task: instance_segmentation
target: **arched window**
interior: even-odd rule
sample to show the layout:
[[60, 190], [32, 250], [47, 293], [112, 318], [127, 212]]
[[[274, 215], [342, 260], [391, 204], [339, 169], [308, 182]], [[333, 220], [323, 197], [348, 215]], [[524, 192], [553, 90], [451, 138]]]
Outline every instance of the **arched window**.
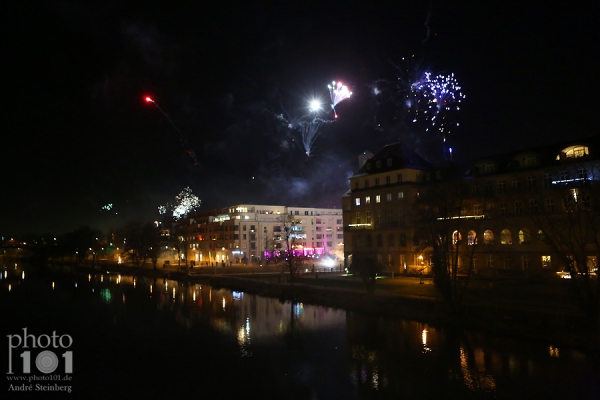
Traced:
[[366, 237], [366, 247], [369, 248], [373, 246], [372, 237], [370, 234], [367, 234]]
[[510, 230], [506, 229], [505, 229], [501, 231], [501, 234], [500, 241], [502, 245], [511, 245], [512, 243], [512, 236]]
[[574, 145], [576, 146], [571, 146], [563, 149], [559, 155], [557, 155], [556, 160], [566, 159], [573, 158], [579, 158], [589, 154], [589, 150], [587, 146], [581, 145]]
[[530, 243], [531, 240], [529, 231], [526, 229], [524, 229], [519, 231], [519, 243], [521, 244], [525, 244]]
[[468, 232], [468, 245], [472, 245], [477, 244], [476, 232], [472, 230]]
[[456, 231], [454, 231], [452, 235], [452, 242], [454, 245], [458, 243], [458, 242], [462, 240], [462, 238], [460, 232]]
[[546, 238], [544, 232], [542, 230], [538, 230], [537, 236], [540, 241], [545, 242]]
[[485, 230], [483, 236], [484, 234], [484, 244], [493, 244], [494, 240], [494, 235], [492, 231], [490, 230]]
[[402, 246], [406, 246], [406, 236], [403, 232], [400, 236], [400, 245]]
[[383, 247], [383, 239], [381, 234], [378, 234], [377, 237], [377, 247]]
[[388, 237], [388, 245], [389, 247], [393, 247], [395, 245], [394, 240], [394, 236], [393, 234], [389, 234]]

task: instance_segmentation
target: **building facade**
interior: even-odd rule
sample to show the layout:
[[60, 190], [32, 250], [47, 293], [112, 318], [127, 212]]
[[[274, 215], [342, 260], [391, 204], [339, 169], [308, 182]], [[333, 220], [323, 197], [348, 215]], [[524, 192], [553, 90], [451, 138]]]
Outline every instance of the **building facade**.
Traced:
[[330, 255], [340, 259], [343, 257], [343, 225], [342, 210], [332, 209], [267, 205], [240, 204], [224, 208], [200, 211], [191, 213], [179, 224], [179, 234], [185, 239], [186, 249], [183, 255], [189, 261], [194, 261], [196, 265], [205, 265], [262, 262], [287, 250], [287, 237], [294, 251], [305, 256], [315, 256]]
[[487, 274], [537, 275], [550, 274], [578, 265], [581, 271], [595, 273], [597, 260], [600, 250], [598, 233], [600, 229], [600, 137], [538, 147], [480, 159], [459, 165], [452, 163], [431, 165], [399, 143], [388, 145], [368, 160], [350, 179], [350, 189], [343, 198], [345, 241], [345, 259], [348, 266], [354, 254], [365, 254], [378, 262], [384, 271], [406, 273], [431, 272], [431, 260], [435, 249], [445, 248], [460, 271]]

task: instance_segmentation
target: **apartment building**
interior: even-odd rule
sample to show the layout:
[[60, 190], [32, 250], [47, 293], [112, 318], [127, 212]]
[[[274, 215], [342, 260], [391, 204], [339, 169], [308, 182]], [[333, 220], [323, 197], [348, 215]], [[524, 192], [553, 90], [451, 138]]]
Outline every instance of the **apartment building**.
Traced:
[[185, 238], [187, 255], [183, 256], [199, 265], [261, 262], [270, 257], [274, 257], [287, 250], [287, 237], [291, 246], [296, 253], [306, 256], [314, 256], [331, 255], [341, 259], [343, 255], [343, 221], [341, 209], [333, 209], [271, 205], [240, 204], [223, 208], [207, 210], [190, 213], [179, 225], [181, 236]]
[[430, 164], [400, 143], [390, 144], [368, 159], [350, 179], [350, 189], [342, 199], [345, 241], [345, 262], [351, 264], [353, 254], [366, 254], [379, 263], [384, 271], [400, 273], [431, 272], [431, 260], [435, 247], [445, 246], [457, 265], [459, 272], [524, 275], [554, 274], [574, 263], [594, 274], [600, 249], [598, 233], [600, 229], [600, 137], [541, 146], [483, 158], [460, 164], [448, 162], [437, 165]]

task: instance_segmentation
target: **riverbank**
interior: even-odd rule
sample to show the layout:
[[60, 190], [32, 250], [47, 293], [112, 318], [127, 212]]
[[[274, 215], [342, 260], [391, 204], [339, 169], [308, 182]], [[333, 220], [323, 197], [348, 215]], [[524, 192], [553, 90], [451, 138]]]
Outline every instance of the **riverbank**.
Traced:
[[[214, 287], [246, 292], [268, 297], [344, 309], [348, 311], [366, 313], [370, 315], [406, 318], [445, 328], [451, 327], [494, 334], [511, 336], [600, 352], [600, 336], [597, 331], [590, 330], [584, 315], [573, 306], [568, 306], [564, 282], [551, 285], [516, 286], [500, 282], [491, 285], [489, 281], [473, 281], [459, 310], [452, 310], [445, 306], [431, 282], [417, 278], [400, 277], [377, 280], [375, 295], [368, 295], [359, 278], [339, 273], [302, 274], [296, 277], [294, 285], [289, 284], [287, 275], [282, 276], [280, 267], [238, 266], [222, 268], [205, 268], [184, 269], [177, 267], [155, 269], [147, 266], [139, 268], [115, 264], [102, 264], [101, 271], [143, 275], [180, 281], [205, 283]], [[94, 266], [74, 266], [81, 271], [100, 272]]]

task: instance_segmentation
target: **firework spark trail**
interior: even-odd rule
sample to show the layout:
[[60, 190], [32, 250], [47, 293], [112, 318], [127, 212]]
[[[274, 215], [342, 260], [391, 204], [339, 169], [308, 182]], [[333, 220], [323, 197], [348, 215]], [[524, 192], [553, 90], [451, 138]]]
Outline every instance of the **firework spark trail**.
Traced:
[[164, 112], [156, 102], [150, 97], [146, 97], [145, 100], [154, 104], [159, 111], [163, 114], [170, 123], [175, 130], [179, 133], [180, 137], [180, 143], [184, 149], [185, 153], [192, 159], [193, 165], [197, 165], [198, 161], [195, 153], [187, 141], [184, 137], [182, 133], [177, 127], [168, 115], [168, 114]]
[[311, 152], [311, 148], [319, 134], [319, 128], [321, 125], [321, 121], [314, 120], [309, 123], [302, 125], [300, 130], [302, 135], [302, 142], [306, 153], [310, 158]]
[[335, 110], [335, 106], [344, 100], [349, 98], [352, 94], [347, 87], [340, 82], [333, 81], [331, 85], [328, 85], [329, 90], [332, 104], [331, 105], [332, 109], [334, 113], [334, 117], [337, 118], [337, 114]]

